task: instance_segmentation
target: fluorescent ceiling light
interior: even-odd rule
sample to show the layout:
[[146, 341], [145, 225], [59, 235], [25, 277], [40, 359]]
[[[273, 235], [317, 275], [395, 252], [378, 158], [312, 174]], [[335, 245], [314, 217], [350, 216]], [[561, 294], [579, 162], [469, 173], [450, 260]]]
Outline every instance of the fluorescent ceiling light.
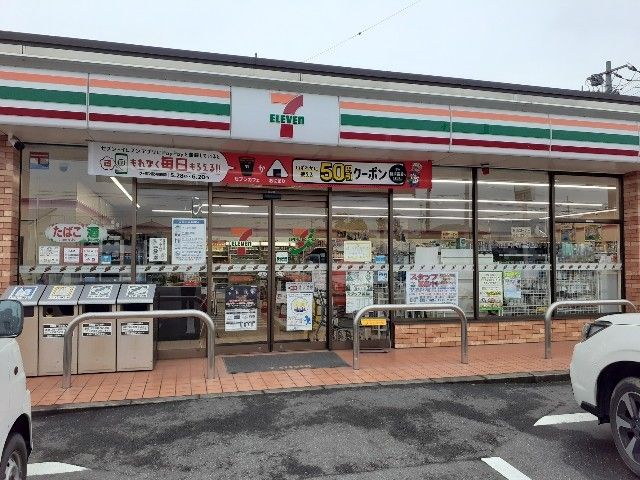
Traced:
[[545, 211], [539, 211], [517, 210], [509, 210], [487, 209], [480, 209], [477, 211], [485, 213], [505, 213], [514, 214], [535, 215], [546, 214], [549, 212]]
[[405, 197], [401, 197], [393, 196], [394, 203], [396, 201], [403, 201], [426, 202], [471, 202], [471, 199], [465, 199], [443, 198], [427, 198]]
[[[583, 212], [568, 214], [555, 215], [555, 218], [563, 218], [580, 216], [589, 215], [596, 215], [602, 213], [608, 213], [615, 212], [618, 210], [614, 208], [615, 209], [610, 209], [591, 211]], [[550, 217], [544, 217], [545, 219]]]
[[440, 211], [463, 212], [471, 212], [471, 209], [459, 208], [431, 208], [409, 207], [399, 207], [394, 209], [394, 211]]
[[[131, 195], [116, 177], [110, 177], [113, 182], [122, 192], [125, 196], [131, 202], [133, 202], [133, 199]], [[140, 208], [140, 204], [136, 204], [136, 208]]]
[[403, 215], [399, 215], [394, 218], [407, 219], [431, 219], [454, 220], [464, 220], [468, 221], [469, 219], [470, 218], [464, 217], [460, 217], [438, 216], [419, 216]]
[[432, 179], [432, 183], [454, 184], [470, 184], [473, 182], [470, 180], [459, 180], [439, 179]]
[[333, 206], [333, 208], [338, 209], [359, 210], [386, 210], [389, 208], [385, 207], [364, 206]]
[[542, 187], [548, 187], [548, 183], [541, 183], [523, 182], [501, 181], [492, 181], [478, 180], [478, 184], [489, 185], [512, 186], [519, 186]]
[[276, 216], [299, 217], [321, 217], [326, 218], [328, 214], [314, 213], [280, 213], [276, 212], [275, 214]]
[[567, 188], [584, 189], [588, 189], [611, 190], [616, 190], [616, 186], [609, 186], [589, 185], [585, 185], [563, 184], [555, 184], [556, 189], [557, 188]]
[[163, 209], [152, 209], [152, 212], [155, 213], [193, 213], [192, 211], [188, 210], [183, 210]]
[[530, 221], [535, 220], [537, 219], [525, 218], [515, 218], [495, 217], [479, 217], [478, 220], [493, 221]]

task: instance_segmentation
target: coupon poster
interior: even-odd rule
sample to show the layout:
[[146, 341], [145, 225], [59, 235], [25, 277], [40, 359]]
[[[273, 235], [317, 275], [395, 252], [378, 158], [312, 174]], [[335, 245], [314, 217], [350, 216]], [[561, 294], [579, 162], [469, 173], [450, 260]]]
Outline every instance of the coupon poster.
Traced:
[[206, 219], [202, 218], [172, 218], [172, 264], [185, 265], [202, 264], [206, 263]]
[[257, 308], [258, 300], [258, 287], [254, 285], [228, 285], [225, 291], [225, 331], [253, 331], [257, 330], [257, 322], [258, 312]]
[[373, 271], [351, 271], [346, 273], [346, 313], [352, 313], [356, 312], [362, 308], [373, 304]]
[[505, 299], [522, 299], [522, 273], [519, 271], [505, 271], [503, 275], [503, 294]]
[[458, 279], [457, 272], [437, 273], [418, 272], [407, 272], [406, 289], [406, 303], [413, 304], [426, 303], [447, 303], [458, 304]]
[[479, 305], [480, 311], [495, 311], [501, 309], [503, 306], [503, 272], [479, 272]]
[[312, 282], [286, 282], [286, 298], [287, 308], [286, 327], [287, 331], [307, 331], [312, 330], [313, 322], [313, 294], [314, 286]]

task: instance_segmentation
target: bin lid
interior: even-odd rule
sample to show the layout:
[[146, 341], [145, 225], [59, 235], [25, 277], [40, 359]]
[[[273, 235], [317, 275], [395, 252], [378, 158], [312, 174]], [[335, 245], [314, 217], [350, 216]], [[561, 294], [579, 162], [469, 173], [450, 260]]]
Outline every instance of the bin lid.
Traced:
[[103, 304], [114, 305], [116, 302], [120, 288], [120, 284], [93, 284], [89, 285], [85, 285], [78, 301], [78, 305], [99, 304]]
[[40, 298], [45, 289], [46, 285], [12, 285], [4, 292], [1, 298], [4, 300], [10, 299], [11, 300], [16, 300], [22, 303], [23, 306], [33, 306], [37, 305]]
[[127, 285], [122, 285], [117, 300], [117, 304], [131, 304], [138, 303], [149, 304], [153, 303], [155, 294], [156, 284], [129, 284]]
[[83, 285], [48, 285], [38, 303], [38, 305], [76, 305], [83, 288]]

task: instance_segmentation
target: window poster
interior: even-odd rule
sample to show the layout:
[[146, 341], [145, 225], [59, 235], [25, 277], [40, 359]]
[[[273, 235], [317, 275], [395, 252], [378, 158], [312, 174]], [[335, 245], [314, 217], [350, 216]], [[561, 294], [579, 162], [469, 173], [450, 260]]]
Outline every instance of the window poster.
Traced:
[[350, 271], [346, 273], [346, 313], [354, 313], [366, 306], [373, 304], [373, 271]]
[[82, 264], [99, 264], [99, 247], [83, 247], [82, 250]]
[[485, 312], [496, 311], [502, 308], [504, 303], [503, 296], [503, 272], [479, 272], [479, 310]]
[[202, 264], [206, 263], [206, 219], [202, 218], [172, 218], [172, 264], [185, 265]]
[[519, 271], [505, 271], [503, 274], [503, 293], [505, 299], [522, 299], [522, 273]]
[[39, 246], [38, 255], [38, 263], [42, 265], [58, 265], [60, 262], [60, 246]]
[[257, 311], [259, 290], [257, 285], [228, 285], [225, 291], [225, 331], [256, 331], [257, 327], [258, 309]]
[[166, 262], [168, 249], [167, 248], [167, 238], [163, 237], [158, 237], [156, 238], [149, 238], [149, 243], [148, 247], [149, 251], [148, 256], [148, 262]]
[[287, 331], [307, 331], [312, 330], [313, 322], [313, 312], [314, 298], [313, 296], [314, 286], [313, 282], [286, 282], [286, 289], [287, 292], [286, 297], [287, 308], [286, 327]]
[[80, 263], [80, 247], [63, 247], [63, 263], [72, 264], [76, 264]]
[[344, 249], [343, 256], [344, 262], [356, 262], [367, 263], [372, 261], [372, 241], [344, 241]]
[[411, 304], [449, 303], [454, 304], [458, 304], [458, 279], [457, 272], [445, 272], [431, 273], [416, 271], [411, 272], [407, 272], [406, 287], [406, 303]]

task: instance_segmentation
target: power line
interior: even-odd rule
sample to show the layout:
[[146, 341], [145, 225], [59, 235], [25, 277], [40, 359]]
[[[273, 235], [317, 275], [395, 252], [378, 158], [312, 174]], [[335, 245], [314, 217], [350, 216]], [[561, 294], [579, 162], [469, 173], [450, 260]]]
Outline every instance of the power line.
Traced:
[[417, 0], [396, 11], [390, 15], [384, 18], [373, 24], [366, 27], [362, 30], [351, 36], [342, 40], [319, 52], [311, 56], [304, 60], [304, 62], [307, 62], [325, 54], [338, 48], [351, 40], [355, 39], [356, 37], [361, 36], [365, 33], [375, 28], [383, 23], [400, 14], [421, 2], [423, 0]]

